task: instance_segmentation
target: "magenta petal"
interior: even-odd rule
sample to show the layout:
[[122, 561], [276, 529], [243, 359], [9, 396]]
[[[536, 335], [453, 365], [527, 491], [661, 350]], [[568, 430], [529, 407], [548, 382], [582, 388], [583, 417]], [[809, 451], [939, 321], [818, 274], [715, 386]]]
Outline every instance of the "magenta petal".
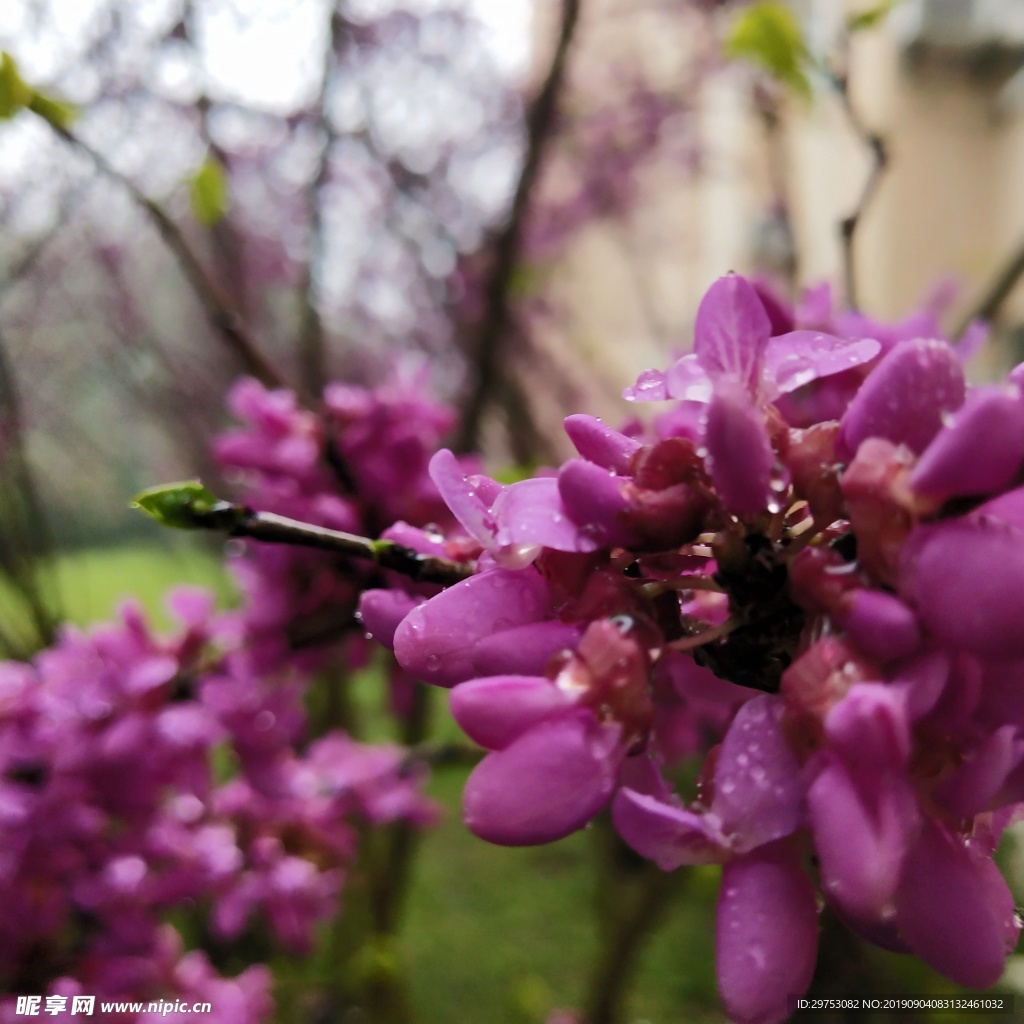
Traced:
[[775, 459], [766, 431], [762, 413], [755, 407], [746, 392], [733, 381], [724, 379], [716, 385], [715, 394], [708, 408], [705, 438], [710, 464], [710, 472], [717, 491], [727, 509], [741, 516], [757, 514], [765, 509], [771, 498], [771, 474]]
[[979, 506], [972, 515], [971, 519], [989, 519], [996, 520], [1014, 527], [1024, 533], [1024, 487], [1017, 487], [993, 498]]
[[601, 420], [590, 415], [576, 414], [565, 418], [564, 425], [566, 432], [579, 454], [585, 459], [615, 473], [629, 475], [632, 455], [642, 446], [641, 442], [609, 427]]
[[771, 338], [765, 353], [766, 374], [774, 383], [776, 391], [781, 394], [792, 392], [816, 380], [843, 372], [871, 361], [881, 350], [881, 344], [871, 338], [853, 341], [814, 331], [801, 330]]
[[965, 396], [964, 375], [955, 354], [946, 343], [934, 340], [916, 340], [898, 344], [881, 361], [858, 391], [842, 419], [842, 426], [837, 442], [837, 452], [842, 459], [851, 459], [863, 441], [869, 438], [883, 438], [895, 444], [904, 444], [916, 453], [924, 451], [943, 425], [943, 416], [961, 407]]
[[899, 590], [916, 609], [920, 620], [940, 644], [1000, 659], [1024, 656], [1024, 532], [988, 517], [974, 520], [962, 519], [917, 527], [911, 534], [900, 555]]
[[754, 279], [751, 283], [768, 316], [772, 335], [780, 335], [794, 330], [794, 311], [792, 305], [775, 294], [771, 286], [764, 279]]
[[916, 955], [956, 983], [975, 988], [988, 988], [1000, 978], [1007, 954], [1011, 952], [1019, 929], [1014, 920], [1014, 900], [993, 861], [929, 820], [907, 856], [897, 894], [897, 919], [900, 931]]
[[575, 649], [583, 632], [579, 625], [550, 620], [511, 628], [481, 638], [476, 645], [472, 656], [477, 675], [484, 676], [502, 674], [543, 675], [552, 656], [562, 651]]
[[388, 648], [393, 649], [395, 632], [402, 621], [421, 601], [401, 591], [380, 589], [366, 591], [360, 596], [358, 614], [365, 629], [373, 638]]
[[486, 841], [507, 846], [531, 845], [555, 841], [586, 825], [606, 804], [612, 793], [622, 755], [617, 741], [618, 729], [599, 725], [590, 710], [579, 710], [541, 722], [504, 749], [490, 754], [471, 773], [463, 793], [463, 819], [472, 832]]
[[716, 974], [725, 1009], [736, 1024], [777, 1024], [789, 1017], [788, 997], [803, 995], [810, 984], [816, 960], [818, 925], [815, 888], [800, 866], [798, 855], [781, 843], [759, 849], [724, 866], [717, 912], [716, 941]]
[[989, 494], [1003, 488], [1015, 478], [1024, 460], [1024, 405], [1017, 394], [1011, 394], [1002, 388], [992, 387], [979, 390], [971, 395], [949, 425], [942, 428], [923, 453], [912, 473], [909, 483], [917, 493], [939, 500], [960, 496]]
[[474, 742], [493, 750], [503, 749], [525, 732], [543, 720], [573, 707], [575, 700], [547, 678], [506, 675], [474, 680], [458, 685], [451, 691], [450, 708], [457, 723]]
[[882, 772], [901, 772], [909, 760], [911, 748], [909, 714], [907, 708], [908, 696], [903, 689], [880, 683], [859, 683], [852, 686], [845, 697], [830, 710], [825, 720], [826, 733], [831, 746], [855, 772], [862, 771], [872, 776]]
[[571, 552], [589, 552], [597, 549], [597, 543], [594, 539], [584, 534], [568, 514], [559, 492], [559, 481], [553, 477], [539, 477], [521, 481], [506, 488], [494, 503], [493, 514], [498, 526], [493, 553], [497, 562], [505, 568], [516, 569], [524, 567], [532, 562], [544, 547]]
[[477, 673], [473, 659], [475, 643], [492, 633], [544, 619], [548, 613], [549, 598], [546, 584], [539, 574], [531, 568], [515, 572], [496, 569], [460, 581], [411, 611], [397, 628], [394, 639], [394, 650], [400, 664], [416, 678], [440, 685], [451, 685], [474, 677]]
[[623, 524], [622, 519], [630, 506], [623, 492], [623, 486], [631, 478], [617, 476], [594, 464], [581, 459], [568, 459], [561, 468], [558, 477], [558, 488], [569, 514], [587, 537], [598, 538], [606, 543], [630, 546], [639, 542], [639, 538]]
[[838, 758], [829, 758], [807, 791], [808, 813], [814, 836], [814, 844], [820, 863], [822, 886], [830, 902], [857, 919], [876, 920], [884, 916], [896, 890], [904, 857], [920, 823], [915, 798], [906, 781], [899, 776], [853, 777]]
[[455, 455], [447, 449], [441, 449], [431, 458], [428, 469], [431, 478], [449, 508], [468, 533], [486, 547], [492, 547], [497, 525], [485, 502], [474, 485], [467, 478]]
[[853, 641], [869, 655], [887, 661], [910, 656], [919, 648], [922, 638], [914, 612], [897, 598], [880, 590], [862, 589], [854, 593], [850, 609], [842, 619], [842, 626]]
[[934, 796], [955, 817], [970, 818], [993, 807], [994, 800], [1010, 772], [1021, 760], [1022, 746], [1017, 737], [1017, 728], [1012, 725], [1004, 725], [986, 737], [968, 760], [949, 778], [942, 783]]
[[800, 824], [803, 793], [799, 763], [788, 747], [781, 728], [782, 701], [764, 694], [748, 701], [737, 713], [722, 744], [715, 772], [715, 789], [712, 810], [719, 819], [733, 849], [742, 852], [788, 835]]
[[731, 274], [715, 281], [704, 295], [697, 312], [694, 331], [694, 351], [705, 371], [714, 379], [725, 376], [734, 380], [752, 397], [760, 393], [764, 352], [769, 341], [771, 324], [754, 287], [741, 275]]
[[612, 805], [612, 818], [615, 828], [626, 843], [642, 856], [655, 862], [662, 870], [671, 871], [683, 865], [705, 864], [723, 862], [728, 855], [723, 836], [716, 830], [706, 816], [675, 807], [653, 796], [642, 794], [630, 789], [620, 789]]
[[204, 587], [184, 585], [174, 587], [169, 593], [165, 602], [167, 608], [182, 624], [191, 629], [207, 629], [212, 623], [216, 610], [216, 596]]

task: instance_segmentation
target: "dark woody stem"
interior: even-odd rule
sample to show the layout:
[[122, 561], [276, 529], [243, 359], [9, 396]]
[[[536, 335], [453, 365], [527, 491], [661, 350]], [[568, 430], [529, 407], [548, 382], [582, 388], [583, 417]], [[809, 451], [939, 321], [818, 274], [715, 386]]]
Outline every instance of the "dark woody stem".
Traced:
[[[243, 506], [229, 506], [239, 516], [236, 524], [227, 531], [230, 536], [250, 538], [258, 541], [306, 547], [343, 554], [371, 561], [383, 568], [393, 570], [417, 582], [451, 585], [472, 575], [473, 569], [471, 565], [422, 554], [392, 541], [372, 539], [310, 524], [267, 512], [259, 512]], [[211, 528], [221, 528], [214, 523], [210, 523]]]
[[221, 531], [233, 537], [316, 549], [370, 561], [383, 568], [395, 571], [417, 582], [451, 585], [473, 575], [473, 565], [424, 554], [392, 541], [365, 537], [304, 522], [220, 499], [196, 480], [154, 487], [136, 496], [133, 505], [163, 525], [180, 529], [201, 529]]

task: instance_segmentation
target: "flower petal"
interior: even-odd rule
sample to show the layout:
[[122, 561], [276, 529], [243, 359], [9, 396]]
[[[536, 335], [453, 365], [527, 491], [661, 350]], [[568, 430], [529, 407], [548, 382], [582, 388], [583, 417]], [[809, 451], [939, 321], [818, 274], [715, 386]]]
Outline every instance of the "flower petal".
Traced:
[[993, 861], [930, 820], [907, 856], [897, 895], [897, 919], [900, 931], [916, 955], [956, 983], [975, 988], [988, 988], [1000, 978], [1007, 954], [1012, 951], [1020, 927], [1015, 923], [1013, 898]]
[[1024, 460], [1024, 406], [1018, 394], [1012, 394], [1001, 388], [993, 387], [979, 390], [971, 395], [949, 425], [943, 427], [923, 453], [910, 476], [911, 487], [918, 494], [941, 500], [956, 496], [983, 495], [1002, 489], [1015, 478]]
[[855, 778], [839, 758], [827, 756], [823, 767], [807, 791], [808, 811], [821, 871], [822, 886], [829, 900], [855, 919], [876, 920], [884, 917], [894, 895], [905, 855], [919, 824], [915, 798], [904, 778], [883, 772], [870, 779], [859, 775]]
[[575, 649], [583, 632], [581, 625], [549, 620], [514, 627], [482, 637], [475, 645], [472, 656], [477, 675], [484, 676], [507, 673], [522, 675], [543, 675], [551, 658], [558, 652]]
[[755, 515], [766, 508], [772, 496], [771, 477], [775, 457], [766, 432], [763, 415], [754, 405], [747, 393], [733, 381], [723, 380], [716, 385], [715, 394], [708, 408], [705, 442], [709, 456], [710, 472], [717, 491], [727, 509], [739, 515]]
[[487, 503], [466, 476], [455, 455], [447, 449], [441, 449], [431, 458], [428, 469], [431, 478], [449, 508], [468, 533], [488, 549], [493, 545], [497, 525], [489, 510]]
[[783, 706], [780, 699], [764, 695], [750, 700], [740, 708], [722, 743], [715, 774], [715, 789], [712, 810], [720, 819], [733, 849], [743, 852], [790, 834], [799, 825], [804, 791], [798, 762], [786, 743], [781, 724]]
[[917, 454], [924, 450], [943, 426], [943, 416], [958, 409], [964, 402], [965, 384], [962, 369], [952, 349], [942, 341], [921, 339], [898, 344], [882, 360], [861, 387], [843, 417], [836, 448], [840, 457], [847, 460], [853, 456], [862, 442], [870, 438], [883, 438], [897, 445], [904, 444]]
[[640, 441], [615, 430], [596, 417], [576, 413], [564, 419], [564, 426], [567, 434], [581, 456], [585, 459], [603, 468], [619, 474], [629, 474], [632, 456], [642, 445]]
[[899, 591], [916, 609], [921, 622], [939, 644], [1001, 659], [1024, 656], [1024, 536], [1024, 532], [995, 519], [961, 519], [919, 526], [911, 533], [901, 555], [899, 566]]
[[816, 960], [818, 929], [815, 888], [800, 865], [798, 855], [784, 844], [773, 844], [733, 861], [724, 867], [718, 904], [716, 934], [716, 969], [719, 987], [727, 1014], [738, 1024], [776, 1024], [789, 1017], [788, 997], [802, 995], [810, 984]]
[[630, 478], [617, 476], [588, 461], [573, 458], [566, 461], [558, 473], [558, 488], [569, 514], [587, 539], [594, 538], [608, 544], [637, 545], [642, 539], [624, 524], [629, 504], [623, 488]]
[[706, 373], [714, 379], [724, 376], [732, 378], [754, 398], [760, 393], [764, 353], [770, 337], [771, 324], [754, 287], [741, 275], [731, 274], [715, 281], [704, 295], [697, 312], [694, 331], [694, 351]]
[[539, 723], [502, 750], [490, 753], [474, 770], [467, 781], [463, 796], [463, 819], [471, 831], [482, 839], [499, 845], [516, 846], [553, 842], [584, 826], [606, 805], [613, 791], [623, 752], [617, 742], [618, 729], [600, 725], [589, 710], [577, 710]]
[[411, 611], [396, 629], [393, 648], [401, 665], [414, 676], [426, 682], [442, 685], [451, 685], [474, 677], [477, 673], [474, 662], [474, 649], [476, 642], [496, 632], [544, 619], [548, 613], [549, 598], [546, 584], [536, 571], [531, 568], [515, 572], [496, 569], [460, 581]]
[[612, 818], [615, 828], [626, 843], [642, 856], [655, 862], [662, 870], [671, 871], [683, 865], [718, 863], [725, 860], [729, 854], [723, 838], [706, 816], [676, 807], [653, 796], [622, 788], [616, 796], [612, 808]]
[[523, 568], [535, 559], [543, 547], [561, 551], [585, 553], [597, 550], [597, 542], [582, 531], [568, 514], [559, 491], [559, 483], [556, 477], [539, 477], [521, 481], [507, 487], [494, 503], [492, 511], [498, 526], [493, 553], [498, 564], [510, 569]]
[[880, 343], [872, 339], [850, 340], [814, 331], [800, 330], [774, 337], [768, 342], [765, 354], [766, 373], [773, 381], [777, 393], [785, 395], [819, 379], [841, 373], [866, 363], [877, 356], [881, 350]]
[[504, 749], [526, 731], [545, 719], [574, 707], [575, 699], [546, 678], [511, 675], [505, 675], [473, 680], [456, 686], [451, 692], [450, 706], [453, 717], [470, 739], [491, 750]]

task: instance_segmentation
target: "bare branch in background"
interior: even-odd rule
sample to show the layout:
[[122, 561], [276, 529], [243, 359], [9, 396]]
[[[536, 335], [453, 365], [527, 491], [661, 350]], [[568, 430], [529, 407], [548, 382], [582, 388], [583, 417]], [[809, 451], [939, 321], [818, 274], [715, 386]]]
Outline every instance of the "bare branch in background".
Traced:
[[850, 95], [848, 74], [845, 67], [839, 71], [829, 70], [827, 75], [838, 96], [847, 121], [859, 139], [869, 151], [872, 163], [854, 210], [840, 221], [840, 232], [843, 250], [843, 276], [847, 304], [851, 310], [859, 309], [856, 278], [855, 255], [855, 239], [860, 224], [876, 192], [888, 162], [888, 151], [885, 139], [867, 127], [853, 103]]
[[158, 203], [147, 196], [128, 178], [111, 165], [107, 159], [69, 129], [47, 120], [56, 134], [88, 156], [99, 171], [123, 187], [154, 224], [170, 249], [190, 286], [202, 305], [215, 331], [238, 359], [246, 371], [268, 386], [280, 387], [283, 383], [279, 373], [264, 355], [246, 327], [242, 318], [217, 283], [209, 276], [179, 228]]
[[953, 337], [960, 338], [975, 320], [992, 321], [1017, 284], [1024, 275], [1024, 243], [1023, 241], [998, 272], [980, 300], [956, 328]]
[[[209, 226], [209, 235], [218, 278], [229, 295], [234, 307], [251, 322], [253, 316], [250, 307], [250, 292], [243, 267], [238, 233], [229, 214], [215, 219]], [[205, 90], [195, 99], [195, 110], [198, 117], [199, 134], [206, 146], [209, 154], [221, 167], [226, 169], [230, 162], [229, 154], [217, 142], [210, 128], [211, 112], [215, 105]], [[192, 48], [197, 65], [202, 59], [201, 51], [197, 41], [198, 36], [195, 4], [189, 0], [183, 10], [180, 25], [182, 37]]]
[[53, 641], [59, 616], [55, 595], [47, 592], [44, 574], [54, 550], [54, 546], [32, 469], [25, 450], [25, 437], [16, 382], [11, 374], [6, 355], [4, 338], [0, 338], [0, 473], [3, 483], [0, 499], [0, 578], [9, 597], [18, 608], [14, 615], [6, 614], [0, 635], [0, 643], [7, 657], [27, 658]]
[[521, 252], [526, 216], [555, 120], [558, 100], [564, 80], [568, 55], [579, 18], [582, 0], [563, 0], [561, 23], [555, 53], [547, 75], [528, 115], [526, 152], [507, 222], [496, 239], [493, 263], [485, 289], [484, 312], [468, 348], [471, 370], [475, 377], [464, 409], [456, 446], [462, 452], [478, 447], [484, 413], [490, 401], [494, 398], [503, 345], [510, 333], [512, 283]]
[[316, 288], [323, 272], [326, 250], [324, 237], [326, 208], [324, 193], [330, 172], [332, 154], [337, 137], [328, 112], [328, 99], [336, 80], [340, 50], [344, 44], [347, 23], [337, 4], [332, 4], [329, 12], [330, 22], [319, 90], [314, 116], [320, 139], [320, 152], [309, 192], [308, 254], [299, 288], [299, 298], [301, 305], [298, 344], [300, 387], [308, 402], [314, 402], [324, 389], [326, 373], [323, 323], [317, 303]]

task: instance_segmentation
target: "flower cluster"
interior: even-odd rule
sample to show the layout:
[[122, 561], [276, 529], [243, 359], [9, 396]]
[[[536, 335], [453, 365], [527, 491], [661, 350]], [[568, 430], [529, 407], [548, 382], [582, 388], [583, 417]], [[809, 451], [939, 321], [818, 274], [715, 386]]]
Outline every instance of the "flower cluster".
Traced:
[[[666, 870], [702, 862], [723, 864], [717, 931], [718, 979], [727, 1011], [739, 1022], [769, 1024], [786, 1016], [786, 997], [806, 991], [813, 973], [822, 900], [857, 934], [887, 948], [915, 953], [958, 984], [993, 985], [1020, 929], [1011, 895], [993, 860], [993, 850], [1024, 799], [1024, 407], [1019, 370], [998, 386], [967, 387], [961, 365], [966, 349], [953, 347], [922, 319], [892, 330], [863, 319], [800, 327], [823, 313], [792, 312], [738, 275], [714, 283], [698, 309], [693, 350], [665, 370], [645, 372], [626, 397], [672, 403], [645, 437], [623, 434], [588, 416], [569, 416], [566, 429], [579, 454], [555, 471], [507, 486], [465, 470], [443, 450], [430, 463], [430, 474], [458, 522], [482, 549], [474, 575], [398, 615], [377, 591], [363, 597], [363, 618], [413, 676], [451, 689], [451, 710], [466, 733], [489, 751], [465, 786], [464, 817], [485, 840], [512, 845], [553, 841], [581, 827], [607, 806], [623, 840]], [[695, 792], [675, 793], [672, 769], [691, 754], [704, 758]]]
[[[314, 926], [336, 911], [343, 876], [356, 851], [356, 825], [401, 820], [424, 823], [432, 812], [398, 749], [359, 746], [340, 734], [328, 734], [302, 750], [304, 720], [297, 679], [259, 675], [249, 651], [233, 646], [230, 623], [214, 614], [211, 596], [185, 588], [172, 594], [169, 604], [182, 626], [172, 637], [154, 635], [136, 606], [125, 606], [120, 623], [82, 633], [69, 629], [31, 664], [0, 663], [0, 938], [0, 987], [4, 992], [71, 996], [82, 993], [108, 999], [211, 1002], [222, 1020], [242, 1024], [270, 1018], [270, 972], [256, 964], [234, 978], [221, 978], [202, 951], [189, 951], [167, 915], [207, 908], [202, 927], [221, 945], [263, 924], [281, 947], [301, 951], [311, 947]], [[0, 1020], [12, 1019], [14, 1000], [0, 1007]]]
[[[268, 390], [252, 378], [239, 381], [228, 396], [229, 408], [244, 425], [222, 434], [215, 442], [216, 457], [238, 485], [246, 502], [262, 510], [349, 533], [395, 540], [426, 553], [460, 557], [458, 545], [441, 545], [441, 532], [456, 525], [427, 473], [429, 458], [454, 422], [454, 410], [423, 397], [423, 380], [397, 377], [391, 382], [373, 390], [337, 383], [326, 387], [321, 413], [304, 410], [293, 391]], [[230, 563], [245, 598], [242, 624], [246, 645], [263, 666], [298, 665], [315, 669], [333, 654], [348, 666], [359, 667], [369, 652], [356, 611], [360, 591], [388, 586], [393, 594], [430, 595], [437, 587], [415, 585], [354, 559], [246, 540], [241, 554]], [[400, 716], [409, 708], [412, 683], [395, 665], [391, 671], [393, 704]]]

